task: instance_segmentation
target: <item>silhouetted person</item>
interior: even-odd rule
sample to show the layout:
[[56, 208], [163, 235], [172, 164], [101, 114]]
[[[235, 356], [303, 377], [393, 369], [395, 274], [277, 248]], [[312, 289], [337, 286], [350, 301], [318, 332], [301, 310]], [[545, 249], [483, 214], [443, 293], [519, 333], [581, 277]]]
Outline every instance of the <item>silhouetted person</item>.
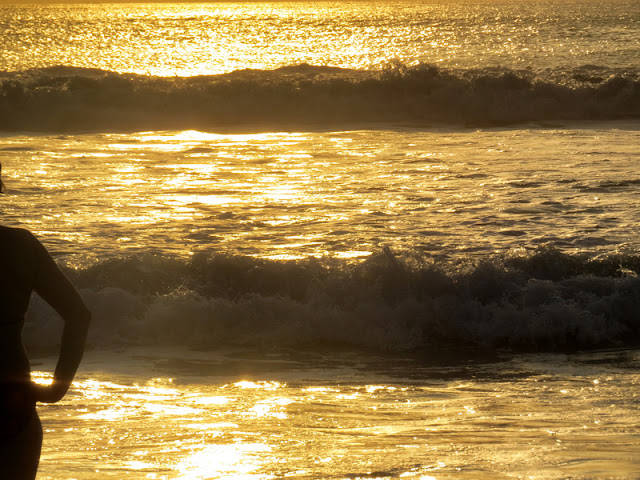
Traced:
[[[42, 244], [27, 230], [0, 226], [0, 479], [12, 480], [35, 479], [42, 443], [42, 428], [35, 407], [36, 402], [53, 403], [63, 398], [70, 386], [82, 356], [90, 317], [90, 313], [75, 289], [59, 269]], [[44, 386], [33, 383], [30, 378], [30, 364], [21, 340], [24, 318], [32, 291], [36, 292], [59, 313], [64, 322], [60, 351], [52, 385]], [[3, 186], [0, 178], [0, 192]]]

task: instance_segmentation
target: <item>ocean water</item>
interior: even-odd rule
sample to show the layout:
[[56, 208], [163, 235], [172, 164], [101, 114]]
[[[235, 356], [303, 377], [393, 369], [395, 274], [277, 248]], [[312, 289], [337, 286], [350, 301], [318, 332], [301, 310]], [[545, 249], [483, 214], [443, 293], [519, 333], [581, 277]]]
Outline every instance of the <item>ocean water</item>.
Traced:
[[489, 363], [475, 361], [453, 365], [369, 354], [313, 352], [303, 359], [298, 353], [288, 357], [250, 352], [189, 352], [166, 349], [161, 357], [156, 349], [138, 349], [118, 356], [90, 353], [74, 390], [59, 407], [40, 408], [47, 441], [40, 470], [42, 478], [200, 479], [217, 478], [293, 478], [308, 479], [327, 478], [502, 479], [525, 478], [547, 479], [638, 478], [638, 352], [633, 350], [563, 355], [522, 355]]
[[[640, 331], [640, 241], [636, 232], [640, 206], [640, 63], [640, 3], [621, 1], [515, 1], [148, 4], [0, 5], [0, 160], [7, 191], [0, 204], [3, 225], [27, 227], [43, 241], [80, 291], [94, 315], [87, 356], [74, 389], [62, 404], [38, 407], [46, 430], [40, 479], [157, 478], [211, 479], [216, 478], [639, 479], [638, 395]], [[48, 381], [60, 332], [60, 319], [35, 296], [24, 332], [38, 381]]]

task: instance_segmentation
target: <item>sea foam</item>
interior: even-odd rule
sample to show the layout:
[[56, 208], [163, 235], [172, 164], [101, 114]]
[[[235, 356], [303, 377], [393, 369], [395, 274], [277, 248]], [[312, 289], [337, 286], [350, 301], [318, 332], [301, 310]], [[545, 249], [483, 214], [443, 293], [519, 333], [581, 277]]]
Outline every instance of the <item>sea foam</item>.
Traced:
[[[522, 351], [547, 351], [636, 346], [640, 340], [640, 256], [631, 256], [596, 259], [569, 255], [548, 248], [533, 253], [444, 263], [413, 253], [395, 255], [386, 250], [358, 263], [326, 258], [297, 261], [280, 261], [202, 253], [186, 260], [147, 256], [108, 260], [83, 269], [67, 271], [94, 314], [89, 343], [106, 348], [122, 345], [180, 345], [202, 349], [230, 346], [288, 349], [328, 346], [394, 352], [446, 347]], [[26, 322], [27, 344], [45, 347], [56, 343], [61, 321], [42, 301], [35, 297]]]
[[515, 124], [525, 122], [629, 119], [640, 117], [640, 72], [637, 68], [617, 69], [589, 65], [566, 70], [517, 70], [505, 68], [453, 69], [424, 64], [409, 66], [393, 63], [379, 70], [358, 70], [306, 65], [289, 66], [273, 70], [243, 70], [220, 75], [185, 77], [154, 77], [64, 66], [0, 73], [0, 129], [7, 131], [112, 131], [170, 129], [301, 129], [315, 127], [339, 127], [377, 124], [486, 126]]

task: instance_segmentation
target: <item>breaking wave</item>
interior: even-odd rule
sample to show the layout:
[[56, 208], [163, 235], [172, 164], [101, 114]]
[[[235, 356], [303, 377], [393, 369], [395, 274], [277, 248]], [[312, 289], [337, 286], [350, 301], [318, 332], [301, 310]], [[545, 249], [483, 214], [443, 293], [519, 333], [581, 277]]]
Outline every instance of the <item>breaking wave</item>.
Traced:
[[[331, 258], [294, 261], [280, 261], [213, 254], [198, 254], [188, 260], [153, 256], [132, 257], [107, 260], [82, 269], [67, 272], [80, 291], [95, 316], [89, 338], [92, 345], [107, 348], [120, 345], [178, 345], [207, 350], [227, 346], [287, 349], [331, 346], [392, 352], [405, 352], [446, 346], [518, 351], [558, 351], [640, 345], [640, 256], [620, 256], [598, 259], [569, 255], [549, 248], [528, 254], [442, 263], [414, 253], [395, 255], [386, 250], [355, 263]], [[27, 345], [48, 347], [59, 338], [60, 320], [37, 296], [32, 302], [25, 329]]]
[[344, 69], [303, 64], [271, 70], [243, 70], [221, 75], [190, 77], [155, 77], [62, 66], [16, 72], [0, 72], [0, 129], [7, 131], [111, 131], [173, 129], [230, 129], [275, 128], [290, 129], [388, 124], [431, 126], [445, 125], [480, 126], [517, 124], [521, 122], [603, 120], [640, 118], [640, 70], [588, 66], [567, 70], [517, 70], [505, 68], [448, 69], [426, 64], [411, 66], [392, 64], [378, 71]]

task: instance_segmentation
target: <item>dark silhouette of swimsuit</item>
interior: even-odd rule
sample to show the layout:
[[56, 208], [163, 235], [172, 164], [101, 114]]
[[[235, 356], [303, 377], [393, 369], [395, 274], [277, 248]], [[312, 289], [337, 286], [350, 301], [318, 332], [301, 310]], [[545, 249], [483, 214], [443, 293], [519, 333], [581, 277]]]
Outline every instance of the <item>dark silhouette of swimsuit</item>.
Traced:
[[32, 399], [29, 390], [29, 385], [25, 382], [4, 382], [0, 384], [0, 442], [14, 438], [17, 435], [27, 426], [35, 411], [35, 403]]

